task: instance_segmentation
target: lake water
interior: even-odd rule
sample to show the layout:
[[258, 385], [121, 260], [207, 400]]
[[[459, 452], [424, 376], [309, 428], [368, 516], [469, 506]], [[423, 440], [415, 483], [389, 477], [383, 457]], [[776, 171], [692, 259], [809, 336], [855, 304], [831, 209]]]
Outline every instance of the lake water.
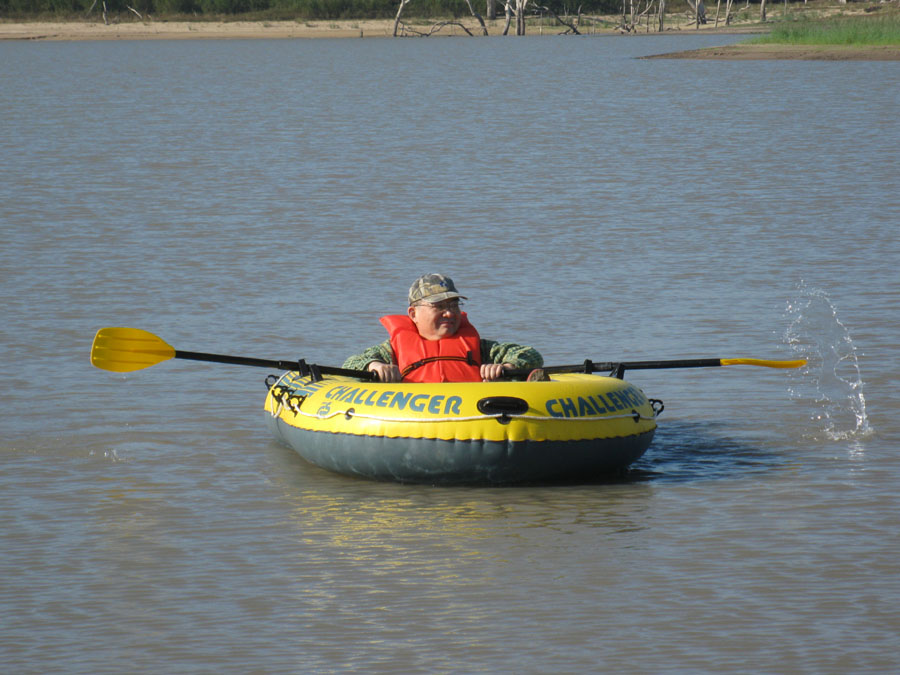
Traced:
[[[0, 359], [0, 664], [5, 672], [698, 672], [885, 673], [894, 671], [900, 646], [899, 350], [900, 68], [888, 62], [723, 62], [640, 60], [638, 56], [733, 42], [727, 35], [614, 38], [0, 43], [0, 221], [2, 225]], [[324, 473], [266, 435], [262, 409], [266, 369], [175, 361], [123, 376], [93, 369], [87, 360], [94, 331], [105, 325], [150, 329], [178, 349], [339, 365], [346, 356], [383, 339], [377, 316], [403, 309], [409, 283], [431, 270], [450, 274], [469, 298], [469, 315], [485, 337], [535, 345], [548, 363], [709, 357], [810, 358], [810, 366], [795, 372], [749, 367], [631, 372], [629, 379], [666, 405], [655, 442], [625, 480], [579, 485], [475, 489], [375, 483]]]

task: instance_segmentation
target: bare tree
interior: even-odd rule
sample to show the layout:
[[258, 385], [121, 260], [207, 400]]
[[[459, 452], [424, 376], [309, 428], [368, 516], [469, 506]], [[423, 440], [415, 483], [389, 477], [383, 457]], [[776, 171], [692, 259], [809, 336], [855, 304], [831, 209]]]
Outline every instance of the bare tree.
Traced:
[[516, 31], [516, 36], [521, 36], [525, 35], [526, 20], [525, 13], [526, 7], [528, 3], [528, 0], [515, 0]]
[[396, 37], [398, 32], [398, 28], [400, 23], [400, 18], [403, 11], [406, 6], [412, 0], [400, 0], [398, 11], [396, 15], [395, 20], [393, 31], [393, 36]]
[[766, 0], [761, 0], [760, 15], [760, 21], [762, 22], [766, 22]]
[[481, 26], [484, 36], [488, 36], [489, 34], [484, 21], [481, 15], [476, 12], [470, 0], [465, 0], [471, 14], [477, 19]]
[[707, 23], [707, 19], [705, 7], [703, 0], [686, 0], [687, 3], [694, 15], [697, 27], [698, 25]]
[[[526, 35], [526, 12], [530, 5], [549, 14], [560, 24], [566, 27], [564, 34], [572, 34], [581, 35], [578, 27], [582, 16], [582, 5], [578, 6], [577, 14], [574, 20], [565, 21], [551, 8], [537, 4], [537, 0], [503, 0], [506, 19], [502, 34], [508, 35], [513, 16], [516, 21], [516, 35]], [[406, 6], [413, 0], [400, 0], [395, 18], [393, 30], [393, 36], [412, 34], [423, 36], [433, 35], [446, 25], [453, 25], [458, 26], [468, 34], [472, 35], [471, 31], [458, 21], [447, 21], [434, 24], [429, 32], [418, 31], [402, 22], [401, 18]], [[489, 35], [484, 19], [475, 9], [471, 0], [465, 0], [471, 14], [479, 22], [483, 36]], [[487, 0], [488, 13], [496, 15], [494, 8], [494, 0]], [[647, 6], [641, 16], [647, 14], [653, 6], [653, 0], [645, 0]]]
[[[731, 8], [734, 0], [726, 0], [725, 16], [724, 20], [725, 26], [730, 25], [731, 19]], [[717, 0], [716, 16], [715, 23], [715, 27], [718, 27], [719, 23], [719, 16], [720, 12], [721, 0]]]
[[[638, 32], [640, 22], [646, 18], [647, 33], [650, 29], [650, 17], [652, 16], [654, 5], [654, 0], [644, 0], [643, 8], [640, 7], [641, 0], [628, 0], [629, 4], [627, 10], [624, 0], [623, 1], [623, 11], [622, 22], [618, 28], [621, 33], [634, 33]], [[657, 14], [659, 23], [659, 31], [663, 31], [663, 25], [664, 7], [665, 0], [660, 0], [660, 8]]]
[[504, 5], [505, 21], [504, 28], [502, 34], [504, 37], [508, 34], [513, 14], [512, 0], [504, 0]]
[[[460, 22], [456, 21], [448, 21], [434, 24], [428, 33], [414, 30], [403, 24], [403, 33], [410, 32], [422, 36], [431, 35], [448, 25], [455, 25], [459, 27], [469, 35], [472, 35], [471, 31]], [[401, 21], [401, 16], [405, 8], [412, 0], [400, 0], [397, 13], [395, 19], [393, 31], [393, 37], [397, 37], [400, 29]], [[465, 0], [470, 12], [478, 21], [481, 27], [484, 36], [489, 35], [486, 25], [482, 17], [474, 8], [470, 0]]]

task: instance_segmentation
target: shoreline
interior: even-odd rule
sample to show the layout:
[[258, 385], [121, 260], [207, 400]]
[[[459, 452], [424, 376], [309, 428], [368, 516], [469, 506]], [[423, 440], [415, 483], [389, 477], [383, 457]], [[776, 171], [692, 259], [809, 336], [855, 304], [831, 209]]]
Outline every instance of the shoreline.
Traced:
[[[0, 41], [98, 41], [123, 40], [235, 39], [392, 38], [394, 22], [391, 18], [379, 20], [316, 21], [200, 21], [194, 22], [141, 20], [111, 23], [91, 22], [0, 22]], [[642, 57], [648, 59], [720, 60], [841, 60], [900, 61], [900, 46], [844, 46], [768, 44], [736, 44]], [[697, 29], [693, 23], [678, 25], [673, 21], [663, 35], [719, 34], [726, 35], [761, 33], [765, 31], [756, 23], [716, 28], [708, 24]], [[624, 34], [616, 28], [583, 26], [582, 36], [627, 36], [661, 35], [655, 32]], [[555, 36], [562, 34], [562, 26], [528, 25], [526, 37]], [[460, 25], [448, 24], [432, 37], [463, 36], [468, 35]], [[486, 22], [491, 37], [501, 37], [505, 20]], [[426, 33], [438, 24], [421, 20], [411, 20], [407, 25]], [[481, 29], [473, 19], [462, 22], [476, 37]], [[607, 25], [614, 26], [616, 17], [603, 17]]]
[[641, 57], [645, 59], [723, 60], [743, 61], [774, 60], [838, 61], [900, 61], [900, 46], [867, 45], [863, 46], [834, 45], [767, 44], [738, 44]]
[[393, 22], [379, 21], [310, 22], [302, 23], [294, 21], [199, 21], [195, 22], [179, 21], [150, 21], [114, 22], [107, 25], [99, 21], [91, 22], [32, 22], [0, 23], [0, 40], [57, 41], [155, 40], [192, 39], [278, 39], [371, 37], [391, 36]]
[[[371, 20], [361, 19], [333, 21], [173, 21], [138, 20], [105, 24], [101, 21], [0, 22], [0, 41], [62, 41], [178, 39], [284, 39], [393, 37], [394, 19]], [[757, 25], [733, 26], [716, 28], [709, 24], [696, 28], [693, 23], [678, 22], [673, 20], [663, 34], [737, 34], [761, 32]], [[463, 24], [475, 37], [482, 37], [480, 25], [470, 16], [456, 23], [449, 23], [434, 33], [431, 37], [466, 36], [466, 32], [459, 24]], [[604, 27], [585, 25], [580, 26], [583, 36], [607, 35], [612, 36], [624, 34], [616, 26], [620, 16], [592, 17], [604, 23]], [[565, 27], [528, 23], [525, 36], [556, 36], [564, 33]], [[427, 33], [441, 22], [421, 19], [409, 19], [404, 22], [415, 30]], [[505, 19], [485, 22], [491, 37], [502, 37]], [[659, 34], [638, 32], [630, 36], [653, 35]]]

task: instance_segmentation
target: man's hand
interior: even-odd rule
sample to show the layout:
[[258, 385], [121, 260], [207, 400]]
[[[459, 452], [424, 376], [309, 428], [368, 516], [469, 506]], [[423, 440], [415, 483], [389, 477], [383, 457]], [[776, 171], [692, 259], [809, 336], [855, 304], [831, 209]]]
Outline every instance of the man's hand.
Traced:
[[388, 364], [378, 361], [374, 361], [368, 364], [367, 370], [376, 374], [381, 382], [400, 382], [402, 378], [399, 368], [396, 364]]
[[509, 363], [498, 364], [491, 363], [487, 364], [482, 364], [480, 367], [480, 374], [484, 382], [498, 380], [505, 370], [513, 369], [513, 365]]

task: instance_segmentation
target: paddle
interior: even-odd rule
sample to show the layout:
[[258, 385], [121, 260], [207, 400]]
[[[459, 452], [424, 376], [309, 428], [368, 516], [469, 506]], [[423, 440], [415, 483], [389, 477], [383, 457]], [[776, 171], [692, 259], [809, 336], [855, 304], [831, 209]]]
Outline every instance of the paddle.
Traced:
[[[803, 366], [808, 362], [804, 359], [794, 360], [767, 360], [751, 358], [707, 358], [705, 359], [694, 359], [624, 362], [594, 362], [588, 359], [581, 364], [561, 366], [552, 366], [541, 368], [546, 374], [571, 372], [588, 373], [610, 371], [615, 377], [622, 378], [625, 370], [709, 367], [737, 365], [748, 365], [773, 368], [795, 368]], [[505, 371], [505, 377], [526, 377], [530, 371], [526, 369]]]
[[95, 336], [91, 352], [91, 364], [99, 368], [115, 372], [129, 372], [143, 369], [173, 358], [272, 368], [280, 370], [297, 371], [304, 375], [313, 374], [343, 375], [368, 380], [377, 380], [377, 376], [370, 372], [307, 364], [304, 360], [272, 360], [195, 352], [176, 350], [156, 335], [140, 329], [121, 327], [109, 327], [100, 329]]
[[[377, 382], [377, 376], [371, 372], [308, 364], [303, 360], [271, 360], [176, 350], [156, 335], [140, 329], [121, 327], [108, 327], [99, 330], [94, 339], [91, 352], [91, 363], [99, 368], [115, 372], [130, 372], [146, 368], [173, 358], [262, 367], [291, 371], [299, 371], [304, 376], [312, 374], [340, 375]], [[588, 360], [576, 365], [550, 366], [541, 369], [546, 373], [579, 372], [583, 373], [608, 372], [621, 379], [626, 370], [727, 366], [732, 365], [749, 365], [773, 368], [796, 368], [805, 364], [807, 360], [767, 360], [748, 358], [708, 359], [624, 362], [595, 362]], [[526, 378], [532, 370], [522, 369], [505, 371], [504, 378]]]

